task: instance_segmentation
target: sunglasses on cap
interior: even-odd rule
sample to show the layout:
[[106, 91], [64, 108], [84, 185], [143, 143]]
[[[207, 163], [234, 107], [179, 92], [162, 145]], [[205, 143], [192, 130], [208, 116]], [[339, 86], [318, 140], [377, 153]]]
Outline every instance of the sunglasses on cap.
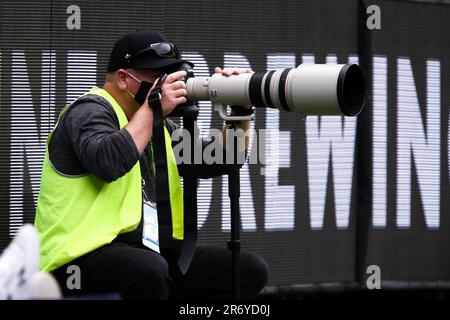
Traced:
[[135, 54], [133, 55], [129, 55], [126, 57], [129, 61], [150, 52], [156, 53], [155, 54], [160, 57], [170, 58], [174, 58], [178, 59], [179, 57], [179, 53], [177, 48], [174, 44], [166, 42], [160, 42], [158, 43], [154, 43], [150, 44], [150, 46], [139, 51]]

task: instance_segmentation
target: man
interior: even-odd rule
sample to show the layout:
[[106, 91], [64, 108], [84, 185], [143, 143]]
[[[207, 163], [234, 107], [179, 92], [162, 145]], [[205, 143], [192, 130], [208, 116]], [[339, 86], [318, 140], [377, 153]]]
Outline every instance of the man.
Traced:
[[[179, 60], [177, 48], [156, 31], [143, 30], [128, 33], [117, 41], [111, 53], [106, 80], [102, 89], [94, 88], [64, 109], [53, 132], [49, 136], [43, 170], [35, 224], [42, 241], [42, 269], [54, 273], [65, 295], [110, 292], [119, 292], [124, 299], [211, 298], [232, 298], [231, 263], [231, 252], [221, 247], [197, 246], [188, 270], [184, 275], [177, 265], [182, 235], [182, 229], [174, 223], [173, 233], [158, 232], [158, 223], [162, 218], [155, 205], [156, 199], [154, 151], [152, 138], [155, 112], [148, 102], [149, 89], [163, 73], [169, 74], [163, 83], [160, 99], [163, 115], [168, 115], [178, 106], [186, 102], [186, 85], [179, 79], [187, 75], [185, 71], [171, 72], [187, 61]], [[267, 266], [262, 258], [242, 250], [241, 255], [241, 298], [255, 298], [267, 281]], [[170, 152], [167, 162], [170, 176], [178, 178], [178, 191], [171, 200], [173, 220], [179, 218], [182, 197], [177, 170], [170, 166]], [[202, 166], [199, 175], [206, 178], [226, 173], [227, 167], [223, 165]], [[81, 285], [66, 286], [71, 270], [79, 270]], [[216, 71], [226, 76], [251, 71], [238, 69], [224, 70], [216, 67]], [[173, 122], [166, 119], [168, 134], [177, 127]], [[245, 130], [251, 125], [245, 121], [239, 125]], [[173, 153], [169, 144], [165, 147]]]

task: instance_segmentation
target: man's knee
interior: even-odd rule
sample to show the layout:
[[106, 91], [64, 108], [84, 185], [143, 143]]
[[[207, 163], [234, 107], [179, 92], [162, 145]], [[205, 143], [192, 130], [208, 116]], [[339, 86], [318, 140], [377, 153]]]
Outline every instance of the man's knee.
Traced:
[[241, 262], [245, 269], [245, 274], [247, 278], [247, 286], [250, 290], [249, 294], [253, 296], [247, 298], [255, 298], [260, 291], [264, 288], [268, 281], [269, 275], [269, 270], [268, 266], [266, 262], [263, 258], [256, 254], [251, 252], [246, 252], [244, 251], [242, 255]]
[[[167, 299], [170, 289], [171, 283], [171, 279], [169, 275], [169, 268], [167, 262], [161, 257], [158, 259], [153, 259], [144, 263], [140, 264], [139, 268], [136, 271], [136, 285], [141, 288], [140, 292], [140, 296], [134, 296], [131, 298], [138, 299]], [[130, 298], [125, 295], [124, 299], [125, 298]]]

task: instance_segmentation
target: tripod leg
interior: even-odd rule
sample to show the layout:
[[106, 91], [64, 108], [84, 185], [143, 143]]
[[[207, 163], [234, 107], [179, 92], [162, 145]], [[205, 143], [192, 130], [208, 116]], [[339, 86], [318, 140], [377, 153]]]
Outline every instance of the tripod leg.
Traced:
[[240, 221], [239, 198], [239, 171], [233, 170], [229, 176], [229, 193], [231, 205], [231, 240], [229, 243], [229, 247], [232, 253], [232, 269], [233, 289], [233, 293], [234, 299], [239, 300], [240, 298], [240, 270], [239, 266], [240, 262], [239, 260], [240, 256]]
[[[233, 148], [234, 152], [232, 168], [229, 173], [229, 182], [228, 191], [230, 200], [231, 218], [231, 239], [228, 246], [232, 253], [232, 270], [233, 292], [233, 296], [236, 301], [240, 299], [240, 222], [240, 209], [239, 205], [240, 189], [240, 185], [239, 166], [237, 162], [238, 157], [237, 152], [237, 138], [235, 135], [233, 143]], [[235, 130], [236, 126], [233, 126], [233, 130]]]

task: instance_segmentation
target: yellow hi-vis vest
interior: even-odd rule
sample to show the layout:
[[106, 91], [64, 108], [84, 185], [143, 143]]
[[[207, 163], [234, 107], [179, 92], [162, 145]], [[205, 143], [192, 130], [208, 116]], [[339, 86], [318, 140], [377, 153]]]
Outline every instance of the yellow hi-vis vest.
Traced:
[[[115, 181], [108, 183], [103, 181], [91, 174], [79, 176], [71, 176], [63, 174], [57, 171], [50, 162], [48, 146], [57, 124], [47, 139], [45, 157], [42, 170], [40, 190], [35, 221], [35, 226], [40, 236], [41, 244], [41, 271], [51, 271], [83, 255], [111, 242], [118, 234], [132, 231], [136, 229], [142, 216], [142, 180], [139, 162], [127, 173]], [[165, 127], [165, 137], [172, 216], [172, 238], [182, 240], [184, 235], [183, 216], [183, 196], [178, 171], [169, 133]], [[85, 94], [98, 95], [104, 98], [113, 108], [119, 120], [120, 128], [124, 127], [128, 122], [125, 113], [116, 101], [106, 90], [95, 87]], [[69, 108], [71, 104], [60, 112], [59, 120]]]

